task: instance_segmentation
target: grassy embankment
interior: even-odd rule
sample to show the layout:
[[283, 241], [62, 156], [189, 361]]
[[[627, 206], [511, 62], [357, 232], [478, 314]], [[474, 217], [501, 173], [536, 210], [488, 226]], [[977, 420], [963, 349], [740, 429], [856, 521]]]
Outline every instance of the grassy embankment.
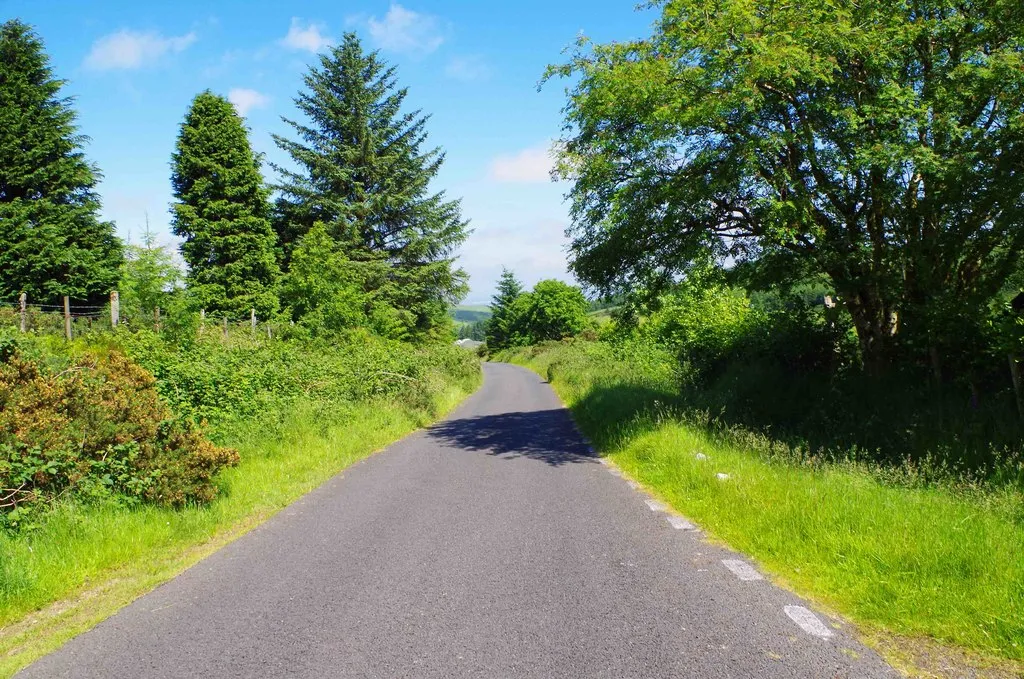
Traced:
[[[405, 345], [380, 346], [358, 339], [352, 345], [335, 347], [343, 362], [281, 344], [221, 348], [216, 343], [182, 356], [150, 343], [136, 341], [129, 351], [157, 374], [177, 413], [188, 408], [205, 417], [223, 408], [230, 412], [215, 420], [210, 433], [218, 443], [238, 448], [242, 462], [221, 474], [219, 498], [207, 505], [175, 509], [149, 505], [133, 506], [65, 504], [45, 514], [35, 527], [19, 532], [0, 532], [0, 677], [6, 677], [95, 624], [136, 598], [254, 527], [346, 467], [448, 411], [478, 385], [480, 377], [473, 358], [446, 347], [417, 351], [405, 347], [400, 366], [388, 352]], [[311, 390], [319, 380], [333, 380], [326, 390], [343, 381], [346, 388], [324, 397]], [[300, 370], [299, 363], [315, 368], [292, 384], [281, 384], [282, 377]], [[358, 375], [359, 365], [370, 364], [370, 371]], [[222, 379], [233, 372], [238, 380]]]
[[[855, 463], [827, 464], [781, 456], [768, 438], [743, 432], [715, 430], [674, 401], [677, 389], [657, 361], [618, 358], [607, 344], [578, 342], [523, 349], [499, 357], [526, 366], [547, 377], [599, 451], [679, 511], [699, 523], [709, 535], [753, 557], [775, 581], [854, 621], [893, 660], [920, 667], [922, 650], [932, 639], [969, 650], [967, 664], [986, 665], [992, 660], [1000, 672], [1024, 672], [1024, 568], [1024, 499], [1019, 489], [915, 483], [911, 472]], [[724, 482], [716, 477], [719, 472], [730, 475]]]

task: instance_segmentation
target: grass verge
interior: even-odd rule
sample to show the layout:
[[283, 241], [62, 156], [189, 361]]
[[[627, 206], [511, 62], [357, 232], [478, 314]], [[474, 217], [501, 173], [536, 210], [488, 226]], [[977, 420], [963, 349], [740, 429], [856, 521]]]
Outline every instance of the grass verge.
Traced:
[[753, 557], [779, 583], [860, 624], [868, 639], [887, 652], [918, 639], [933, 639], [968, 650], [978, 666], [990, 664], [993, 676], [1015, 676], [1024, 670], [1024, 500], [1017, 489], [952, 488], [934, 484], [911, 488], [869, 467], [855, 464], [799, 464], [765, 454], [763, 446], [745, 446], [737, 436], [726, 436], [695, 424], [672, 405], [672, 386], [640, 365], [616, 360], [612, 353], [589, 342], [528, 349], [501, 356], [546, 376], [599, 451], [678, 510], [700, 524], [708, 534]]
[[24, 535], [0, 535], [0, 677], [7, 677], [106, 618], [120, 608], [256, 526], [339, 471], [449, 411], [480, 383], [450, 386], [438, 396], [429, 412], [386, 401], [367, 402], [328, 416], [307, 402], [292, 407], [272, 424], [262, 420], [233, 431], [226, 443], [240, 449], [244, 463], [222, 473], [222, 496], [210, 505], [177, 510], [146, 506], [139, 508], [67, 506], [49, 515], [42, 526]]

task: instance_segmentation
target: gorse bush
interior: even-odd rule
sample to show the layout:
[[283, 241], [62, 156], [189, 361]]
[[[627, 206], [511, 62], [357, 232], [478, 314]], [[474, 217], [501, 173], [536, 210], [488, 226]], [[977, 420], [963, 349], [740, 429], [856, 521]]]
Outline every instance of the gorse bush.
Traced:
[[6, 340], [0, 347], [0, 503], [0, 524], [17, 525], [39, 508], [60, 499], [81, 500], [109, 499], [131, 503], [143, 500], [173, 506], [212, 500], [218, 492], [213, 478], [221, 468], [238, 463], [238, 452], [212, 444], [191, 421], [174, 418], [169, 407], [159, 398], [154, 377], [118, 351], [72, 352], [66, 359], [66, 364], [55, 367], [25, 354], [14, 341]]

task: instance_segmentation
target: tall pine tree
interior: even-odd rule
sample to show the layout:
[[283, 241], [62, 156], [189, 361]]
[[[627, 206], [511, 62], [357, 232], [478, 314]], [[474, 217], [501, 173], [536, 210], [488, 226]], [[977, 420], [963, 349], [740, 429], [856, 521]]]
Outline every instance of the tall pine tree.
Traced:
[[398, 87], [394, 68], [382, 61], [376, 52], [365, 53], [357, 36], [350, 33], [303, 78], [306, 89], [295, 100], [308, 123], [286, 120], [298, 135], [297, 141], [274, 136], [279, 147], [288, 153], [299, 171], [276, 167], [283, 179], [275, 217], [276, 230], [287, 260], [298, 239], [319, 221], [339, 243], [354, 266], [360, 266], [366, 291], [394, 307], [412, 334], [422, 336], [451, 330], [448, 307], [466, 293], [466, 274], [453, 266], [453, 252], [468, 235], [459, 200], [447, 200], [443, 193], [432, 193], [429, 186], [445, 159], [439, 148], [425, 148], [427, 118], [418, 111], [403, 112], [407, 89]]
[[65, 294], [77, 302], [100, 303], [117, 284], [123, 256], [122, 244], [115, 235], [113, 223], [98, 220], [99, 200], [94, 190], [100, 175], [85, 158], [82, 149], [86, 138], [78, 133], [71, 101], [60, 93], [66, 81], [55, 79], [41, 41], [29, 26], [14, 19], [0, 26], [0, 300], [10, 301], [24, 291], [31, 302], [56, 304]]
[[245, 314], [253, 307], [263, 317], [276, 313], [278, 306], [275, 286], [279, 273], [275, 244], [276, 238], [269, 219], [269, 195], [260, 172], [260, 159], [253, 152], [242, 120], [229, 100], [206, 90], [195, 97], [181, 127], [172, 161], [172, 184], [176, 202], [173, 206], [173, 232], [184, 239], [182, 254], [190, 268], [187, 277], [188, 293], [194, 304], [211, 312], [237, 316]]
[[497, 291], [492, 299], [491, 308], [491, 315], [486, 324], [486, 342], [489, 348], [495, 350], [508, 347], [514, 334], [517, 320], [515, 303], [525, 292], [522, 284], [511, 270], [503, 268], [502, 273], [497, 285]]

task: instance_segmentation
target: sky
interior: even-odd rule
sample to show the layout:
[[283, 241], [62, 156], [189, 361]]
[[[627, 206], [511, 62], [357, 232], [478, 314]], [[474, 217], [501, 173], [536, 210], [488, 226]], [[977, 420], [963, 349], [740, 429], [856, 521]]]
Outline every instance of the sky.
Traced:
[[505, 4], [470, 0], [337, 1], [189, 0], [140, 2], [135, 0], [0, 0], [0, 21], [16, 17], [32, 25], [43, 40], [56, 75], [69, 81], [64, 93], [74, 97], [81, 132], [90, 139], [85, 151], [102, 173], [103, 216], [114, 221], [122, 238], [138, 243], [147, 220], [162, 244], [177, 244], [169, 229], [170, 159], [181, 121], [193, 96], [208, 88], [229, 98], [246, 118], [253, 146], [269, 162], [285, 161], [270, 134], [291, 135], [281, 117], [298, 117], [293, 100], [310, 65], [346, 31], [353, 31], [398, 69], [399, 83], [409, 89], [407, 105], [429, 114], [430, 143], [444, 149], [448, 158], [433, 187], [463, 200], [463, 212], [473, 231], [460, 251], [458, 263], [471, 275], [467, 303], [487, 302], [503, 265], [510, 268], [529, 286], [544, 278], [572, 279], [566, 271], [567, 186], [550, 180], [550, 146], [561, 133], [566, 81], [552, 81], [537, 91], [546, 65], [561, 62], [580, 33], [598, 41], [626, 40], [647, 35], [654, 17], [628, 0], [524, 0]]

